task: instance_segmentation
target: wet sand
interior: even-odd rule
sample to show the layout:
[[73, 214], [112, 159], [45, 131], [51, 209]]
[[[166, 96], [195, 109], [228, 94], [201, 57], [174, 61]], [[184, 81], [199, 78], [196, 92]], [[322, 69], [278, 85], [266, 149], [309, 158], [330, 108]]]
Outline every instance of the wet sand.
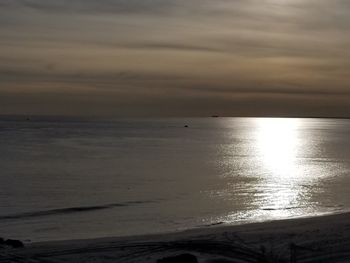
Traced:
[[155, 262], [159, 259], [184, 253], [189, 253], [196, 256], [199, 262], [213, 263], [238, 262], [350, 262], [350, 213], [338, 214], [318, 217], [284, 220], [234, 226], [214, 226], [181, 232], [156, 235], [79, 240], [48, 242], [26, 244], [24, 248], [0, 248], [0, 262], [105, 262]]

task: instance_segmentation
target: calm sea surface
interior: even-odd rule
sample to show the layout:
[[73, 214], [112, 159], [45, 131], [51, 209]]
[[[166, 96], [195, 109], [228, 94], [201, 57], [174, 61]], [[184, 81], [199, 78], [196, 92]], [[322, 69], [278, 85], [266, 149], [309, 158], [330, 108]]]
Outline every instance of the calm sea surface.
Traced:
[[350, 120], [322, 119], [215, 118], [196, 119], [166, 119], [122, 120], [113, 122], [33, 120], [27, 121], [0, 120], [0, 236], [35, 241], [89, 238], [165, 232], [204, 226], [221, 222], [234, 224], [347, 211], [350, 207]]

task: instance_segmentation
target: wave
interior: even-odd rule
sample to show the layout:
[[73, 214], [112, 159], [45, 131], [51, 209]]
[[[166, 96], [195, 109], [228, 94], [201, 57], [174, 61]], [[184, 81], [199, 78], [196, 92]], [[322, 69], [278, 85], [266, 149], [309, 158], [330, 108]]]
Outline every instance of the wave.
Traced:
[[62, 215], [76, 213], [80, 213], [92, 211], [109, 209], [117, 207], [125, 207], [133, 205], [137, 205], [141, 204], [152, 203], [152, 201], [127, 201], [129, 202], [118, 203], [114, 203], [102, 205], [94, 206], [84, 206], [74, 207], [62, 208], [46, 210], [37, 211], [21, 213], [6, 215], [0, 216], [0, 220], [21, 219], [40, 217], [55, 215]]
[[261, 208], [261, 210], [270, 211], [286, 210], [297, 209], [302, 208], [297, 206], [295, 207], [276, 207], [278, 208], [271, 207]]

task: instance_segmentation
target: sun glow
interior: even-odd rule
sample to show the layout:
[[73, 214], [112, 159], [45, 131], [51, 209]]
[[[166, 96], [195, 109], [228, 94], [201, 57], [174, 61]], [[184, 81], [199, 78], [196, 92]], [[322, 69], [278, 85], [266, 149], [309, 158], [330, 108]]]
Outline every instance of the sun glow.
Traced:
[[281, 217], [286, 216], [290, 213], [289, 209], [296, 205], [299, 192], [297, 185], [299, 180], [298, 161], [298, 149], [299, 151], [298, 132], [299, 120], [295, 119], [282, 119], [273, 118], [269, 119], [258, 119], [257, 128], [257, 153], [262, 171], [261, 177], [262, 197], [261, 209], [270, 211], [270, 216]]
[[265, 169], [275, 177], [295, 177], [297, 173], [298, 134], [298, 119], [258, 119], [257, 142], [257, 153]]
[[[317, 183], [318, 178], [324, 174], [325, 164], [321, 165], [313, 160], [315, 150], [314, 133], [310, 136], [309, 126], [313, 121], [303, 119], [283, 118], [252, 118], [233, 122], [233, 129], [241, 123], [241, 132], [233, 130], [232, 135], [233, 139], [224, 156], [231, 156], [227, 153], [232, 152], [232, 159], [227, 159], [225, 163], [230, 166], [230, 174], [227, 186], [221, 193], [221, 197], [225, 198], [232, 203], [233, 210], [218, 220], [228, 222], [234, 222], [249, 219], [253, 221], [280, 219], [304, 215], [315, 211], [312, 198], [313, 188]], [[247, 205], [247, 209], [238, 213], [236, 208], [237, 200], [243, 200]]]

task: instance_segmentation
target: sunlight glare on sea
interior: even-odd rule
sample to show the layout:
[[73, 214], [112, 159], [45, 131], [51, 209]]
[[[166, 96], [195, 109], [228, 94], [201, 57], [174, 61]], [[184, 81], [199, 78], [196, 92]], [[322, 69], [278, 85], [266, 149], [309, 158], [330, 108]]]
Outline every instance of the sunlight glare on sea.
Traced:
[[[288, 215], [290, 208], [296, 203], [302, 189], [298, 187], [298, 183], [303, 180], [302, 172], [300, 171], [298, 161], [298, 154], [302, 154], [301, 140], [299, 138], [299, 127], [300, 123], [298, 119], [289, 119], [268, 118], [264, 119], [257, 119], [257, 146], [256, 150], [263, 168], [266, 172], [261, 172], [261, 183], [266, 186], [260, 186], [260, 189], [266, 189], [266, 191], [261, 209], [273, 210], [274, 216], [279, 216]], [[276, 190], [275, 185], [281, 185]], [[272, 186], [273, 190], [270, 190]]]
[[[236, 183], [227, 182], [231, 189], [226, 188], [221, 196], [235, 203], [241, 192], [245, 192], [245, 202], [250, 203], [251, 208], [244, 211], [234, 211], [216, 220], [230, 223], [254, 217], [254, 221], [286, 218], [298, 216], [322, 213], [318, 203], [313, 198], [314, 193], [323, 187], [324, 180], [332, 180], [341, 170], [345, 170], [341, 163], [325, 156], [327, 139], [324, 133], [324, 124], [328, 125], [333, 128], [331, 124], [320, 121], [291, 118], [255, 118], [249, 120], [249, 132], [245, 131], [240, 136], [244, 142], [240, 149], [249, 149], [247, 153], [249, 157], [237, 170], [237, 147], [230, 146], [226, 147], [231, 150], [231, 158], [224, 162], [231, 167], [231, 178], [238, 176], [249, 181], [239, 188]], [[238, 137], [233, 129], [234, 137]], [[232, 140], [232, 145], [238, 142]], [[320, 127], [313, 127], [316, 123]]]

